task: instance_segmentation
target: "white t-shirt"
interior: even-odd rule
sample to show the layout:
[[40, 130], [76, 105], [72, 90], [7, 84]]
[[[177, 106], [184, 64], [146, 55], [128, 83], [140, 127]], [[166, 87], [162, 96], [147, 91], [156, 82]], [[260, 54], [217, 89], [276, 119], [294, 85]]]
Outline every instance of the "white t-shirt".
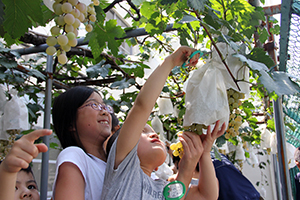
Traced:
[[80, 170], [84, 178], [85, 182], [85, 200], [100, 200], [103, 184], [105, 171], [106, 167], [106, 163], [100, 159], [92, 155], [87, 155], [82, 149], [78, 147], [73, 146], [66, 148], [58, 155], [56, 165], [56, 173], [54, 182], [53, 187], [53, 194], [52, 198], [54, 199], [56, 182], [59, 166], [65, 162], [70, 162], [76, 165]]

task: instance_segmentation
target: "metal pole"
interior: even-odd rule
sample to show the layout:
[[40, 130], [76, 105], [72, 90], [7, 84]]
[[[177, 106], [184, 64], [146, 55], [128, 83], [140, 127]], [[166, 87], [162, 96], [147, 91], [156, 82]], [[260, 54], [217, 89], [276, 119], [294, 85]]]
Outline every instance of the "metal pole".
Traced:
[[279, 168], [277, 156], [276, 154], [272, 154], [272, 156], [273, 160], [272, 160], [275, 176], [275, 178], [276, 192], [277, 198], [275, 199], [279, 200], [282, 200], [281, 185], [280, 183]]
[[[48, 76], [47, 77], [46, 85], [45, 100], [44, 121], [44, 128], [49, 129], [50, 129], [50, 125], [51, 105], [52, 96], [51, 92], [52, 90], [52, 86], [53, 60], [53, 56], [51, 56], [47, 55], [47, 61], [46, 72]], [[48, 184], [48, 175], [49, 169], [48, 171], [49, 165], [49, 151], [42, 153], [42, 162], [41, 177], [40, 196], [40, 200], [46, 200], [47, 198]], [[49, 136], [44, 136], [43, 138], [43, 142], [49, 147]]]
[[286, 145], [286, 141], [284, 127], [283, 118], [282, 101], [282, 97], [278, 97], [278, 98], [275, 102], [273, 99], [274, 116], [275, 122], [275, 126], [277, 142], [278, 162], [279, 166], [280, 178], [281, 182], [282, 198], [284, 200], [291, 200], [293, 199], [292, 195], [290, 178], [289, 173], [287, 160]]

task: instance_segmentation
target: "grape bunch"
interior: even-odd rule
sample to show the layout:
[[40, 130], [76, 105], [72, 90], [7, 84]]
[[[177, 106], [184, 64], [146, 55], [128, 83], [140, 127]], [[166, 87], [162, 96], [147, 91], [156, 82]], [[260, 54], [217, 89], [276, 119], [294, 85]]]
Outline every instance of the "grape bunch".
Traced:
[[[56, 25], [50, 29], [52, 35], [47, 38], [46, 42], [49, 47], [45, 50], [48, 55], [53, 55], [56, 53], [59, 63], [64, 64], [67, 62], [66, 52], [70, 51], [71, 47], [76, 47], [77, 43], [78, 30], [81, 23], [85, 23], [85, 28], [87, 32], [91, 32], [93, 29], [92, 22], [96, 22], [96, 14], [94, 6], [98, 6], [100, 4], [99, 0], [92, 0], [91, 4], [87, 5], [77, 0], [55, 0], [52, 6], [55, 14], [59, 16], [54, 18]], [[60, 46], [57, 48], [54, 46], [58, 44]]]
[[234, 90], [230, 88], [230, 89], [227, 90], [227, 94], [230, 111], [228, 129], [226, 130], [225, 137], [227, 139], [237, 136], [239, 133], [239, 129], [240, 127], [243, 122], [243, 118], [241, 114], [241, 109], [240, 111], [239, 107], [242, 103], [241, 99], [244, 99], [245, 97], [244, 93], [241, 93]]
[[207, 129], [207, 126], [203, 124], [201, 124], [194, 123], [190, 126], [186, 126], [182, 127], [184, 128], [184, 130], [196, 133], [199, 135], [201, 135], [203, 133], [203, 129]]

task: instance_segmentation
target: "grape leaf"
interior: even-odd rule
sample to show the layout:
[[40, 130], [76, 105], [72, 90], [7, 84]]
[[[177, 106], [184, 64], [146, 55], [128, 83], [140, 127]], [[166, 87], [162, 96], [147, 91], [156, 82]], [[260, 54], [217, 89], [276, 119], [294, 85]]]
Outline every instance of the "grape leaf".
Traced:
[[274, 62], [270, 56], [266, 54], [268, 53], [262, 48], [254, 47], [256, 48], [253, 48], [251, 52], [246, 56], [247, 58], [255, 61], [263, 63], [269, 68], [273, 66], [274, 66]]
[[99, 75], [104, 78], [108, 75], [109, 71], [109, 70], [111, 67], [111, 65], [109, 64], [107, 64], [103, 66], [103, 65], [105, 62], [105, 60], [102, 60], [102, 61], [95, 65], [91, 67], [89, 67], [86, 71], [89, 77], [92, 78], [98, 78]]
[[112, 88], [123, 89], [127, 88], [131, 85], [135, 83], [135, 80], [133, 79], [129, 79], [127, 82], [126, 79], [122, 79], [121, 81], [116, 81], [113, 83], [112, 83], [110, 87]]
[[275, 71], [271, 73], [271, 77], [266, 71], [261, 71], [260, 73], [261, 75], [258, 80], [262, 83], [269, 93], [273, 92], [274, 91], [278, 96], [285, 95], [291, 95], [296, 93], [300, 91], [300, 87], [298, 85], [291, 81], [287, 73], [279, 71]]
[[191, 15], [184, 15], [183, 17], [178, 23], [182, 24], [187, 23], [194, 21], [199, 21], [197, 18]]
[[[106, 35], [109, 49], [110, 49], [114, 56], [116, 56], [118, 55], [119, 47], [121, 44], [122, 40], [116, 40], [116, 38], [123, 38], [121, 37], [125, 36], [125, 31], [120, 27], [122, 26], [117, 26], [117, 21], [115, 20], [111, 20], [107, 21], [105, 26], [106, 30]], [[103, 40], [103, 38], [100, 39]], [[102, 33], [104, 33], [103, 31]]]
[[41, 1], [39, 0], [2, 0], [3, 4], [4, 2], [5, 7], [4, 24], [3, 22], [4, 30], [14, 39], [16, 39], [23, 35], [32, 25], [31, 19], [36, 22], [40, 24], [43, 24], [43, 14], [41, 6]]
[[3, 66], [8, 69], [13, 68], [18, 66], [18, 63], [14, 60], [10, 60], [5, 57], [0, 57], [0, 66]]
[[93, 32], [88, 33], [86, 39], [85, 37], [85, 41], [87, 38], [89, 41], [88, 46], [91, 48], [94, 59], [96, 59], [101, 55], [102, 51], [105, 46], [105, 42], [104, 44], [105, 38], [105, 34], [103, 39], [102, 37], [102, 40], [98, 41], [98, 36], [97, 32], [100, 30], [97, 30], [101, 28], [97, 27], [92, 31]]
[[31, 70], [27, 73], [30, 75], [33, 75], [37, 78], [39, 78], [43, 80], [46, 80], [46, 76], [39, 71], [35, 69], [30, 69]]
[[194, 9], [200, 12], [203, 11], [204, 11], [205, 5], [207, 1], [208, 0], [187, 0], [187, 4], [189, 7]]

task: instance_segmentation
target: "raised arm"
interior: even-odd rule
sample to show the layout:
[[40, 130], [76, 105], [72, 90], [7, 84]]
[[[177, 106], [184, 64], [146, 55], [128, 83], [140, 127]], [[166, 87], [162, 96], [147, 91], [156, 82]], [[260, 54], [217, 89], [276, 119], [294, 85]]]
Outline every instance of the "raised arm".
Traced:
[[[161, 92], [167, 78], [172, 69], [176, 66], [181, 66], [195, 50], [195, 49], [188, 47], [180, 47], [173, 53], [166, 58], [161, 65], [158, 66], [150, 76], [144, 85], [137, 97], [132, 108], [129, 113], [123, 125], [118, 139], [116, 152], [115, 167], [117, 167], [120, 163], [134, 147], [138, 142], [143, 129], [154, 106], [157, 99]], [[189, 65], [194, 65], [198, 62], [199, 54], [198, 54], [192, 58]]]
[[226, 126], [224, 122], [222, 125], [220, 130], [219, 125], [220, 127], [220, 121], [217, 121], [214, 128], [212, 132], [211, 131], [211, 127], [209, 126], [207, 130], [207, 134], [205, 135], [201, 135], [202, 144], [204, 149], [199, 161], [199, 181], [198, 186], [195, 186], [191, 188], [186, 198], [188, 200], [198, 199], [205, 200], [217, 200], [218, 196], [219, 189], [218, 185], [218, 181], [216, 177], [214, 168], [210, 154], [211, 148], [215, 140], [223, 134], [224, 134]]
[[14, 144], [12, 148], [6, 157], [0, 165], [0, 199], [10, 200], [14, 199], [17, 174], [22, 168], [27, 168], [32, 160], [34, 158], [41, 152], [46, 152], [48, 148], [45, 144], [34, 144], [34, 141], [40, 137], [51, 134], [52, 132], [51, 130], [41, 129], [42, 130], [37, 130], [23, 136], [18, 140]]

